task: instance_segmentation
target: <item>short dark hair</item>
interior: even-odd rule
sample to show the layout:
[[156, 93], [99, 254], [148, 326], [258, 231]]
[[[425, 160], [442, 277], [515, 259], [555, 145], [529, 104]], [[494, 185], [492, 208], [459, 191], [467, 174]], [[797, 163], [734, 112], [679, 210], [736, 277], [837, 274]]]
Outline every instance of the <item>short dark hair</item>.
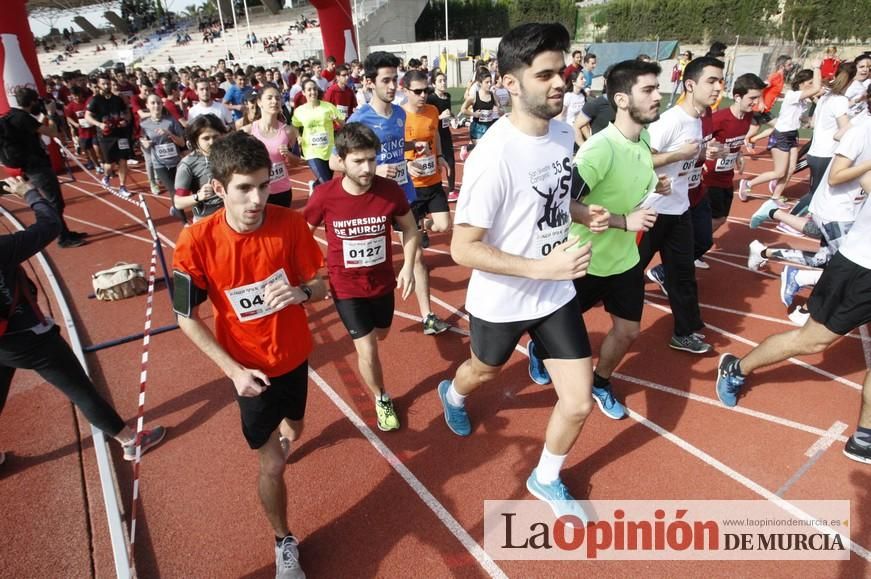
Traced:
[[636, 59], [630, 59], [618, 63], [610, 67], [605, 75], [606, 93], [610, 106], [616, 111], [615, 95], [620, 92], [631, 96], [632, 88], [638, 81], [639, 77], [649, 75], [653, 75], [658, 77], [661, 72], [661, 68], [658, 63], [641, 61]]
[[750, 90], [761, 90], [765, 88], [766, 84], [758, 75], [751, 73], [747, 73], [738, 77], [735, 81], [732, 90], [733, 95], [740, 97], [744, 97]]
[[705, 67], [713, 67], [722, 70], [725, 68], [725, 63], [719, 59], [707, 56], [703, 56], [691, 60], [685, 67], [683, 75], [683, 82], [685, 88], [686, 86], [686, 82], [691, 80], [698, 83], [703, 73]]
[[497, 49], [497, 59], [500, 71], [503, 75], [515, 73], [522, 68], [530, 66], [535, 57], [544, 52], [555, 51], [566, 53], [570, 47], [570, 38], [568, 30], [560, 23], [526, 23], [509, 30], [502, 38]]
[[720, 41], [714, 41], [711, 45], [706, 55], [711, 57], [718, 58], [725, 56], [727, 48], [726, 44]]
[[248, 175], [260, 169], [269, 169], [272, 165], [268, 150], [262, 142], [252, 135], [243, 131], [235, 131], [216, 141], [209, 152], [209, 162], [213, 178], [217, 180], [226, 188], [234, 174]]
[[812, 80], [815, 72], [811, 69], [802, 69], [795, 75], [791, 84], [791, 88], [795, 91], [800, 90], [800, 85], [809, 80]]
[[492, 79], [491, 73], [486, 69], [480, 69], [477, 73], [475, 77], [475, 82], [481, 83], [485, 80]]
[[775, 68], [779, 68], [785, 65], [785, 63], [793, 59], [789, 55], [785, 55], [781, 54], [777, 58], [775, 62]]
[[408, 62], [408, 67], [413, 69], [418, 67], [422, 65], [421, 64], [420, 60], [416, 58], [410, 58]]
[[591, 60], [597, 58], [596, 54], [588, 52], [583, 58], [583, 62], [586, 63]]
[[376, 51], [369, 54], [364, 61], [364, 77], [373, 80], [377, 77], [378, 70], [382, 68], [398, 68], [400, 64], [400, 59], [392, 53], [381, 51]]
[[336, 75], [345, 74], [350, 74], [350, 68], [345, 64], [343, 64], [336, 67]]
[[189, 122], [185, 130], [185, 137], [191, 150], [196, 150], [199, 137], [203, 131], [210, 128], [221, 134], [225, 134], [227, 129], [222, 120], [210, 113], [197, 116]]
[[377, 153], [380, 147], [380, 141], [374, 131], [364, 124], [357, 122], [351, 122], [344, 125], [335, 137], [336, 154], [344, 160], [348, 154], [355, 151], [368, 150], [373, 150]]
[[403, 86], [407, 88], [415, 81], [423, 82], [428, 85], [428, 78], [426, 73], [420, 70], [416, 69], [412, 69], [407, 72], [403, 77], [402, 82]]
[[19, 107], [23, 109], [29, 108], [40, 99], [39, 94], [32, 88], [25, 86], [20, 86], [14, 89], [14, 95]]
[[335, 57], [331, 55], [329, 56], [327, 56], [326, 61], [328, 63], [336, 63], [337, 61]]
[[576, 50], [572, 52], [572, 57], [574, 57], [578, 55], [582, 55], [583, 54], [581, 50]]

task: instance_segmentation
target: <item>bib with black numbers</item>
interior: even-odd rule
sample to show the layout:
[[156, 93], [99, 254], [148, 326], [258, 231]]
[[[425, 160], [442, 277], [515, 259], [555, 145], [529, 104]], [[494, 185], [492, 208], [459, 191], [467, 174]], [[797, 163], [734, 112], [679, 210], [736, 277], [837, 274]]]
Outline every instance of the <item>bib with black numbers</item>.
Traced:
[[265, 288], [270, 284], [282, 281], [289, 284], [285, 271], [280, 269], [267, 278], [263, 280], [228, 290], [225, 290], [225, 294], [230, 302], [240, 322], [247, 322], [267, 316], [283, 308], [273, 308], [266, 305], [264, 297]]
[[384, 237], [377, 237], [368, 239], [358, 240], [348, 239], [342, 240], [344, 263], [345, 268], [351, 269], [356, 268], [371, 267], [383, 263], [386, 259], [386, 241]]

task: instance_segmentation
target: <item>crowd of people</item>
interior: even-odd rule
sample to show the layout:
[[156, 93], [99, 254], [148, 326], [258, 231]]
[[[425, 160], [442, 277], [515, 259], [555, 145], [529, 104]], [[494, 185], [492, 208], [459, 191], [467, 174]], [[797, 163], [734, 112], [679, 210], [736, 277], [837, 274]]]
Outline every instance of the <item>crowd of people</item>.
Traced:
[[[465, 306], [470, 315], [471, 356], [437, 386], [447, 427], [460, 437], [475, 430], [467, 409], [477, 389], [495, 380], [525, 334], [530, 375], [537, 384], [553, 384], [557, 400], [546, 429], [541, 454], [526, 483], [531, 494], [547, 503], [556, 514], [588, 518], [560, 477], [560, 470], [595, 405], [610, 419], [624, 419], [627, 408], [610, 380], [640, 333], [646, 279], [658, 284], [670, 302], [674, 328], [667, 346], [691, 355], [708, 354], [696, 275], [730, 213], [734, 194], [750, 203], [753, 188], [766, 183], [771, 191], [751, 220], [750, 228], [774, 219], [821, 243], [816, 253], [751, 244], [748, 266], [756, 271], [772, 258], [799, 264], [782, 269], [781, 299], [792, 307], [801, 288], [814, 286], [795, 330], [772, 336], [742, 359], [723, 352], [714, 389], [722, 404], [735, 407], [750, 373], [786, 358], [818, 352], [871, 319], [871, 206], [865, 201], [871, 182], [870, 55], [794, 71], [790, 57], [780, 57], [767, 83], [753, 73], [737, 77], [726, 95], [724, 45], [680, 65], [680, 98], [664, 112], [658, 82], [661, 66], [644, 55], [609, 66], [601, 95], [590, 91], [598, 58], [570, 48], [569, 34], [561, 24], [525, 24], [504, 34], [496, 58], [477, 66], [461, 103], [452, 103], [444, 73], [421, 58], [405, 62], [389, 52], [372, 52], [361, 62], [285, 61], [280, 68], [215, 66], [109, 72], [90, 78], [71, 74], [49, 78], [48, 107], [40, 114], [35, 93], [21, 94], [13, 119], [22, 132], [65, 135], [109, 187], [127, 196], [127, 163], [142, 155], [152, 193], [171, 195], [174, 214], [185, 223], [174, 256], [175, 309], [183, 333], [232, 381], [241, 412], [243, 437], [259, 457], [258, 493], [275, 536], [276, 577], [302, 577], [297, 539], [288, 528], [284, 466], [302, 430], [306, 404], [308, 357], [314, 347], [305, 305], [329, 295], [354, 345], [359, 374], [370, 392], [379, 430], [401, 430], [400, 414], [388, 392], [378, 349], [392, 325], [396, 298], [416, 297], [423, 334], [440, 335], [450, 327], [433, 312], [424, 253], [431, 232], [450, 232], [452, 259], [471, 270]], [[61, 247], [80, 247], [86, 239], [63, 225], [63, 196], [44, 158], [20, 168], [30, 181], [9, 180], [7, 185], [37, 211], [38, 241], [2, 267], [8, 288], [26, 278], [19, 263], [59, 234]], [[799, 158], [798, 131], [813, 102], [813, 138], [807, 154], [812, 184], [798, 203], [782, 197]], [[852, 460], [871, 464], [871, 375], [866, 376], [859, 424], [843, 451]], [[36, 367], [45, 360], [17, 361], [11, 336], [0, 334], [0, 400], [5, 399], [13, 367]], [[612, 318], [595, 363], [583, 314], [601, 303]], [[774, 169], [750, 181], [743, 179], [745, 158], [766, 135]], [[13, 302], [5, 305], [12, 334], [30, 332], [44, 322], [31, 300], [20, 315]], [[303, 211], [293, 211], [290, 171], [305, 162], [313, 175]], [[128, 446], [133, 438], [109, 409], [101, 406], [87, 417]], [[470, 142], [458, 154], [465, 163], [462, 187], [456, 192], [455, 131], [468, 122]], [[100, 405], [85, 381], [76, 389], [54, 382], [78, 404]], [[393, 267], [392, 231], [400, 233], [402, 258], [398, 274]], [[214, 313], [214, 331], [203, 322], [199, 307], [209, 300]], [[144, 441], [149, 448], [164, 438], [159, 426]], [[326, 241], [325, 256], [312, 234], [322, 227]], [[66, 352], [55, 332], [51, 348]], [[776, 120], [772, 111], [786, 86]], [[661, 264], [648, 269], [657, 253]]]

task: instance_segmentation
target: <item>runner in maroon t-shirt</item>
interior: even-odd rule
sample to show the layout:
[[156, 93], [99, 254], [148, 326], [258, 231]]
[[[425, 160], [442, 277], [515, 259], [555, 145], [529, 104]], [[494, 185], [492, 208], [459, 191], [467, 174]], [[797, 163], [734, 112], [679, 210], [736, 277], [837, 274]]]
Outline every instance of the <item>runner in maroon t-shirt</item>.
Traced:
[[354, 111], [357, 103], [355, 94], [348, 85], [350, 74], [350, 69], [345, 65], [340, 65], [336, 70], [335, 83], [329, 86], [323, 98], [324, 101], [334, 104], [337, 108], [343, 121], [347, 120]]
[[703, 185], [710, 199], [713, 232], [717, 231], [725, 222], [730, 212], [734, 190], [734, 169], [738, 167], [739, 173], [743, 173], [744, 161], [741, 150], [745, 138], [753, 121], [753, 113], [759, 102], [765, 82], [755, 74], [749, 73], [737, 78], [732, 89], [734, 101], [730, 107], [717, 111], [713, 116], [713, 126], [714, 138], [727, 148], [724, 158], [706, 161], [703, 177]]
[[96, 168], [101, 169], [99, 159], [97, 155], [98, 151], [95, 138], [96, 134], [94, 127], [90, 126], [85, 118], [85, 112], [87, 109], [87, 103], [84, 96], [84, 90], [78, 86], [72, 86], [70, 96], [71, 99], [64, 109], [64, 114], [67, 119], [70, 126], [76, 129], [78, 140], [78, 145], [82, 152], [86, 154], [88, 161], [87, 169], [91, 169]]
[[[344, 178], [332, 180], [317, 187], [304, 209], [304, 217], [313, 229], [323, 224], [326, 232], [328, 272], [332, 294], [340, 317], [352, 338], [358, 357], [358, 367], [363, 380], [374, 394], [378, 427], [381, 431], [397, 430], [400, 424], [391, 400], [385, 390], [377, 342], [387, 336], [394, 313], [394, 288], [401, 288], [403, 300], [413, 293], [414, 287], [413, 263], [419, 243], [417, 227], [404, 192], [393, 180], [375, 176], [376, 151], [380, 150], [380, 141], [371, 129], [359, 123], [349, 123], [336, 135], [335, 146]], [[395, 280], [391, 247], [391, 233], [394, 222], [398, 224], [402, 232], [404, 264]]]

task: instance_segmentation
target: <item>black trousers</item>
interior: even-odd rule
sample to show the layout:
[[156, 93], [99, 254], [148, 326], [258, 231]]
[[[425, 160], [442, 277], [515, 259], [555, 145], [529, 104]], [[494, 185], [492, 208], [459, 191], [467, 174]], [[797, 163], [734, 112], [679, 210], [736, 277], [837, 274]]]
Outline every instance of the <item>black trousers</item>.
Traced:
[[446, 131], [439, 131], [439, 134], [441, 142], [441, 151], [449, 167], [448, 176], [448, 185], [447, 192], [450, 193], [456, 189], [456, 176], [455, 153], [453, 143], [452, 135], [449, 129]]
[[803, 196], [790, 212], [795, 215], [804, 215], [807, 211], [812, 200], [814, 194], [821, 183], [827, 169], [832, 159], [831, 157], [818, 157], [807, 155], [806, 157], [811, 175], [809, 191]]
[[694, 259], [700, 259], [713, 245], [713, 237], [712, 211], [709, 197], [706, 192], [697, 205], [690, 208], [690, 213], [692, 222], [694, 238]]
[[63, 217], [65, 204], [57, 177], [50, 165], [46, 167], [35, 169], [30, 169], [24, 172], [27, 177], [34, 186], [42, 193], [44, 197], [54, 208], [61, 220], [61, 231], [58, 240], [63, 241], [69, 238], [70, 231], [67, 226]]
[[659, 214], [653, 228], [644, 234], [639, 247], [641, 267], [646, 267], [656, 252], [660, 253], [665, 272], [665, 284], [674, 319], [674, 334], [678, 336], [687, 336], [703, 328], [698, 302], [698, 290], [695, 276], [694, 257], [694, 237], [692, 220], [689, 209], [680, 215]]
[[89, 422], [107, 434], [114, 437], [125, 427], [125, 423], [110, 404], [100, 396], [70, 347], [60, 334], [60, 329], [56, 326], [42, 335], [31, 332], [17, 333], [0, 338], [0, 413], [4, 407], [16, 369], [28, 369], [36, 371], [42, 378], [63, 392], [82, 412]]

